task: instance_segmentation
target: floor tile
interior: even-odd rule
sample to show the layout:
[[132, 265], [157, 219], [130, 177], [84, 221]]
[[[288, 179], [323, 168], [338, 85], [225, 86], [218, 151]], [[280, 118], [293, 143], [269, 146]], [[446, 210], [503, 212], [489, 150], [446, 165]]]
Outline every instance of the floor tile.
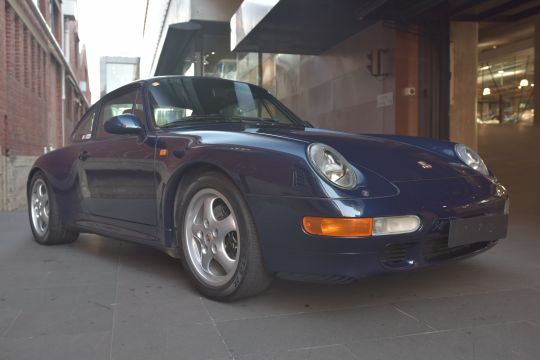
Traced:
[[524, 289], [511, 291], [493, 292], [482, 294], [467, 295], [443, 298], [427, 299], [397, 303], [395, 305], [404, 311], [439, 330], [474, 326], [511, 321], [532, 320], [540, 319], [540, 293], [532, 289]]
[[10, 308], [4, 307], [6, 308], [0, 308], [0, 337], [4, 336], [6, 333], [11, 327], [16, 320], [20, 315], [21, 314], [21, 310], [16, 308]]
[[357, 358], [349, 349], [342, 345], [331, 345], [327, 346], [315, 347], [300, 349], [296, 349], [274, 353], [266, 354], [253, 354], [235, 357], [236, 360], [338, 360], [357, 360]]
[[425, 325], [399, 312], [390, 306], [378, 306], [367, 308], [327, 311], [294, 315], [218, 322], [217, 326], [234, 355], [257, 353], [265, 353], [307, 347], [336, 344], [357, 339], [402, 335], [422, 332], [430, 330]]
[[227, 348], [221, 340], [217, 331], [213, 324], [183, 324], [164, 326], [142, 325], [127, 327], [115, 327], [113, 338], [113, 347], [112, 358], [116, 360], [130, 360], [167, 359], [200, 360], [224, 358], [230, 356]]
[[62, 359], [91, 360], [102, 360], [109, 359], [110, 349], [110, 332], [104, 331], [81, 334], [67, 335], [41, 335], [23, 338], [0, 338], [0, 359], [5, 360], [58, 360]]
[[40, 336], [80, 334], [105, 331], [110, 331], [112, 328], [112, 320], [113, 308], [105, 304], [82, 302], [77, 306], [72, 306], [68, 309], [64, 310], [44, 311], [37, 309], [26, 311], [22, 311], [8, 331], [4, 335], [4, 337], [11, 338], [20, 338]]
[[352, 342], [347, 346], [356, 354], [359, 359], [382, 360], [392, 359], [403, 360], [508, 360], [536, 360], [540, 358], [540, 329], [523, 322], [489, 325], [471, 328], [392, 338]]

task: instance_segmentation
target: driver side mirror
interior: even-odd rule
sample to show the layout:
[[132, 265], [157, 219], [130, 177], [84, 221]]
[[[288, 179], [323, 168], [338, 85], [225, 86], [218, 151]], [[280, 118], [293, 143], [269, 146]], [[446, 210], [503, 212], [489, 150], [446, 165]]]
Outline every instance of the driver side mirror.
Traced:
[[146, 134], [144, 127], [138, 117], [132, 114], [122, 114], [113, 117], [106, 121], [104, 125], [104, 129], [109, 133], [114, 134], [133, 134], [138, 135], [144, 137]]

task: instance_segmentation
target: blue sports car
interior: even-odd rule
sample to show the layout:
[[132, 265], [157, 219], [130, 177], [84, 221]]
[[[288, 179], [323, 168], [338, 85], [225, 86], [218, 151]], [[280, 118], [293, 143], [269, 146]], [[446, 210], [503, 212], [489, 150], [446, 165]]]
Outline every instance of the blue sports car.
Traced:
[[90, 108], [75, 128], [69, 145], [41, 156], [30, 171], [27, 189], [31, 229], [37, 243], [48, 245], [71, 243], [82, 233], [93, 233], [152, 246], [180, 259], [196, 287], [206, 296], [220, 300], [233, 300], [256, 294], [268, 287], [273, 277], [301, 280], [344, 283], [374, 274], [397, 272], [464, 258], [488, 250], [507, 233], [508, 194], [477, 154], [465, 145], [422, 138], [385, 135], [360, 135], [314, 128], [300, 119], [264, 89], [246, 83], [213, 78], [169, 76], [135, 82], [111, 92]]

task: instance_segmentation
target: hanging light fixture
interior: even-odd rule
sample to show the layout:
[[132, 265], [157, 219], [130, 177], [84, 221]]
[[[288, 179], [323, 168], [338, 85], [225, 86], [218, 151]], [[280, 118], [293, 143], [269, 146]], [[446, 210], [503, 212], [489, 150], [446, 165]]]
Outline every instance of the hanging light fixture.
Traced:
[[487, 95], [491, 95], [491, 89], [488, 87], [487, 87], [483, 89], [483, 91], [482, 95], [487, 96]]
[[527, 79], [525, 78], [521, 80], [519, 84], [520, 87], [525, 87], [529, 85], [529, 83]]

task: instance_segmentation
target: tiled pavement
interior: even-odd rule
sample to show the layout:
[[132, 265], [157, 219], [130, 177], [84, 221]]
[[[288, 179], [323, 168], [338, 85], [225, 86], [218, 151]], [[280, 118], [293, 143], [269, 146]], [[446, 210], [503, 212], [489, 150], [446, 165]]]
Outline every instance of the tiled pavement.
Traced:
[[189, 284], [178, 261], [150, 248], [85, 234], [71, 246], [41, 247], [32, 241], [25, 213], [0, 214], [0, 360], [23, 359], [72, 359], [76, 360], [97, 359], [233, 359], [243, 360], [402, 359], [495, 360], [540, 359], [540, 191], [537, 185], [540, 172], [539, 159], [526, 154], [539, 154], [540, 132], [529, 130], [517, 140], [518, 129], [493, 127], [480, 129], [491, 134], [482, 137], [481, 152], [512, 193], [512, 216], [509, 237], [487, 253], [467, 261], [442, 267], [368, 279], [349, 286], [326, 286], [277, 281], [268, 291], [258, 297], [230, 304], [218, 303], [202, 298]]

